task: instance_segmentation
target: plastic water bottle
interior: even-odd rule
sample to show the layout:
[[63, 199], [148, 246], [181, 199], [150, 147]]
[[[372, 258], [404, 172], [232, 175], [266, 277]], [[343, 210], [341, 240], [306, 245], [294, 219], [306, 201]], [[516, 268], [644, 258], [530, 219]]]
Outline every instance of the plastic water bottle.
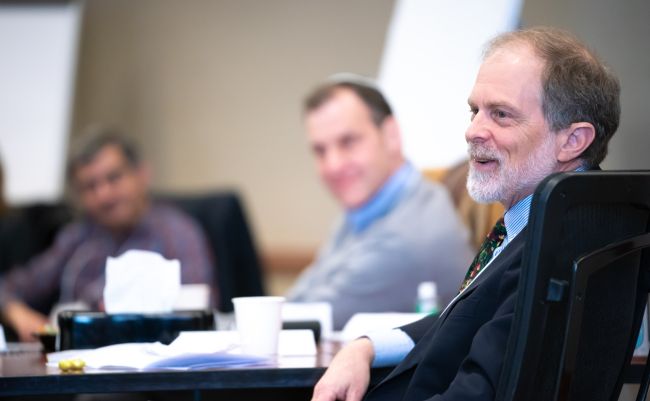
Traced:
[[435, 314], [440, 313], [440, 308], [436, 282], [429, 281], [427, 282], [423, 282], [419, 284], [417, 294], [416, 312], [420, 313]]

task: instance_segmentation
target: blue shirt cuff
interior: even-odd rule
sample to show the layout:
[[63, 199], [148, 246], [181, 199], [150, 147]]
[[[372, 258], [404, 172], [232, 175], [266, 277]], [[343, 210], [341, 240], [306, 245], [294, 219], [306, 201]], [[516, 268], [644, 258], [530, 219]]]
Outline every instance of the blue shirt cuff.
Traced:
[[370, 332], [365, 336], [372, 340], [375, 356], [371, 367], [384, 367], [397, 365], [411, 350], [415, 345], [413, 341], [405, 332], [400, 329], [394, 329], [390, 330], [385, 330]]

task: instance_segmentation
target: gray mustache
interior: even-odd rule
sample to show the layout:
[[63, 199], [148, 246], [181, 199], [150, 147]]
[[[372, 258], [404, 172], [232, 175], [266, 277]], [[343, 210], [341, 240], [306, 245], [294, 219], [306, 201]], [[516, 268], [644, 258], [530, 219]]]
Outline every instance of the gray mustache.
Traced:
[[499, 161], [501, 161], [502, 158], [498, 151], [482, 147], [474, 146], [468, 146], [468, 155], [473, 159], [493, 159]]

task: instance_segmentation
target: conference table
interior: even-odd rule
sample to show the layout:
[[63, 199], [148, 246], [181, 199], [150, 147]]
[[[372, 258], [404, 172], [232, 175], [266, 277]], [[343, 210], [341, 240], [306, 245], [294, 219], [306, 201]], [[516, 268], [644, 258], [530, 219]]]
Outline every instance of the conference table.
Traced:
[[[269, 364], [258, 366], [191, 371], [114, 371], [86, 370], [82, 373], [62, 373], [58, 368], [46, 367], [45, 356], [38, 349], [11, 351], [0, 354], [0, 397], [28, 397], [39, 396], [48, 397], [57, 396], [57, 401], [65, 395], [80, 394], [135, 393], [154, 394], [153, 398], [176, 400], [235, 400], [239, 401], [254, 400], [309, 400], [314, 386], [341, 346], [339, 342], [325, 341], [318, 345], [318, 355], [309, 357], [281, 357]], [[646, 358], [635, 357], [626, 374], [626, 383], [639, 383]], [[384, 368], [372, 370], [371, 384], [378, 382], [391, 369]]]
[[[145, 393], [166, 394], [168, 399], [188, 399], [195, 400], [212, 399], [227, 400], [236, 399], [237, 401], [274, 399], [291, 400], [309, 400], [314, 385], [321, 376], [340, 347], [340, 343], [327, 341], [318, 345], [318, 355], [309, 357], [301, 356], [281, 357], [269, 364], [258, 366], [191, 371], [98, 371], [86, 370], [82, 373], [63, 373], [57, 368], [46, 366], [44, 355], [38, 350], [9, 352], [0, 355], [0, 397], [9, 396], [57, 395], [95, 393]], [[372, 383], [378, 381], [384, 374], [388, 373], [389, 369], [375, 369], [373, 373]]]

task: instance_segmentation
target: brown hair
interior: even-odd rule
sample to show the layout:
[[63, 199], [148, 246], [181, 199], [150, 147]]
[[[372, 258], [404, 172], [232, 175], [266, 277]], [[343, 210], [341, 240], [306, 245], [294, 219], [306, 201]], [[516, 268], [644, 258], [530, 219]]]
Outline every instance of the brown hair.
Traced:
[[317, 109], [333, 97], [336, 92], [341, 89], [348, 89], [355, 93], [371, 111], [371, 117], [374, 124], [379, 127], [388, 116], [392, 116], [392, 111], [391, 107], [381, 92], [375, 87], [358, 82], [348, 81], [336, 81], [334, 82], [328, 82], [319, 86], [310, 93], [305, 99], [303, 108], [305, 114]]
[[574, 122], [590, 122], [595, 128], [595, 139], [581, 156], [587, 167], [598, 165], [606, 156], [608, 143], [618, 127], [620, 116], [620, 85], [618, 79], [606, 65], [576, 37], [569, 33], [560, 29], [545, 27], [536, 27], [502, 34], [489, 42], [484, 53], [485, 59], [498, 50], [511, 45], [521, 43], [529, 45], [545, 64], [542, 76], [542, 108], [546, 120], [552, 130], [557, 131], [568, 127]]

